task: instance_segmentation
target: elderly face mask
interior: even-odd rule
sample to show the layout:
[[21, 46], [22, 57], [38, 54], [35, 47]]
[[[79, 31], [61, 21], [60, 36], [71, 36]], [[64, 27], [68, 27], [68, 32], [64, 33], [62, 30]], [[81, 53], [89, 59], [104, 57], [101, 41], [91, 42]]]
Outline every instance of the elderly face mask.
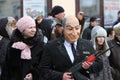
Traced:
[[64, 34], [65, 40], [66, 40], [71, 43], [73, 43], [78, 40], [79, 36], [80, 36], [81, 26], [80, 24], [79, 26], [79, 23], [76, 17], [71, 16], [67, 18], [65, 19], [67, 19], [66, 24], [64, 27]]

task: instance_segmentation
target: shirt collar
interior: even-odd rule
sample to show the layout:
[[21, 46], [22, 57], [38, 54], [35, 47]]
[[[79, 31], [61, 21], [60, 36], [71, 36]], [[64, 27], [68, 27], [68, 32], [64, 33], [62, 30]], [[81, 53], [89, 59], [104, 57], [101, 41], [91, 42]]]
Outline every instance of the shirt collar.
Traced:
[[[71, 44], [67, 41], [65, 40], [64, 44], [70, 47], [71, 47]], [[76, 49], [77, 45], [77, 42], [78, 41], [74, 42], [74, 46]]]

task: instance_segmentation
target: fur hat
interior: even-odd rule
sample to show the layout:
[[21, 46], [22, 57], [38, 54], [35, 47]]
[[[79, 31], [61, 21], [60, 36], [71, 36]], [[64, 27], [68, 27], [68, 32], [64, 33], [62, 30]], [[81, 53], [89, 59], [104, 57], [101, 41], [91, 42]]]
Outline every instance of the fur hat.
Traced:
[[[93, 44], [94, 49], [96, 49], [96, 40], [95, 42], [96, 38], [96, 37], [100, 36], [104, 36], [105, 38], [105, 44], [108, 50], [108, 48], [109, 48], [106, 37], [107, 37], [107, 33], [105, 29], [103, 27], [99, 26], [96, 26], [92, 29], [91, 34], [91, 40]], [[107, 51], [106, 54], [106, 56], [109, 56], [110, 55], [110, 51]]]
[[54, 6], [52, 9], [51, 13], [53, 17], [57, 14], [65, 11], [64, 10], [61, 6]]
[[102, 36], [107, 37], [107, 33], [105, 29], [100, 26], [96, 26], [92, 29], [91, 34], [91, 38], [98, 37], [98, 36]]
[[115, 26], [113, 26], [115, 33], [120, 34], [120, 23], [116, 24]]
[[19, 31], [22, 32], [27, 28], [31, 26], [36, 26], [35, 21], [34, 19], [29, 16], [25, 16], [21, 18], [17, 21], [16, 25]]

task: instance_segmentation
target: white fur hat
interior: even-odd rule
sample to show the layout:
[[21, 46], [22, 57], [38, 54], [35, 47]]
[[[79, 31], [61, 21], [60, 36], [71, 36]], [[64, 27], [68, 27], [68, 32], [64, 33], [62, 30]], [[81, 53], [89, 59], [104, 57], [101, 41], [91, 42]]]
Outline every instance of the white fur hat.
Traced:
[[[96, 26], [92, 29], [91, 34], [91, 40], [93, 44], [94, 49], [96, 49], [96, 42], [95, 41], [96, 37], [100, 36], [104, 36], [105, 38], [105, 44], [108, 50], [109, 47], [106, 39], [107, 35], [107, 33], [105, 29], [103, 27], [99, 26]], [[109, 56], [110, 55], [110, 51], [107, 51], [106, 54], [106, 56]]]
[[91, 38], [98, 37], [98, 36], [102, 36], [107, 37], [107, 33], [105, 29], [100, 26], [96, 26], [92, 29], [91, 34]]

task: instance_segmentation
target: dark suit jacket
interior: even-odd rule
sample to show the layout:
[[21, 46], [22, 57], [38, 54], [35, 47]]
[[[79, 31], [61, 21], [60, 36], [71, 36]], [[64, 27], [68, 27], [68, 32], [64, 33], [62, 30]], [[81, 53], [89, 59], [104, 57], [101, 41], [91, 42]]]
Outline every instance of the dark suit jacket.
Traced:
[[[45, 46], [45, 48], [42, 58], [40, 65], [40, 70], [42, 71], [40, 71], [42, 75], [45, 79], [46, 80], [62, 80], [63, 74], [63, 73], [67, 71], [73, 66], [78, 63], [83, 61], [85, 58], [87, 56], [95, 52], [93, 48], [91, 43], [89, 41], [81, 39], [78, 40], [77, 45], [77, 53], [75, 57], [74, 63], [72, 63], [65, 48], [64, 44], [64, 40], [65, 39], [61, 38], [60, 39], [53, 41], [49, 43]], [[102, 68], [102, 62], [98, 59], [94, 62], [93, 67], [92, 65], [89, 69], [85, 70], [84, 69], [80, 70], [80, 73], [88, 77], [89, 77], [89, 73], [86, 73], [89, 71], [91, 73], [99, 72]]]

